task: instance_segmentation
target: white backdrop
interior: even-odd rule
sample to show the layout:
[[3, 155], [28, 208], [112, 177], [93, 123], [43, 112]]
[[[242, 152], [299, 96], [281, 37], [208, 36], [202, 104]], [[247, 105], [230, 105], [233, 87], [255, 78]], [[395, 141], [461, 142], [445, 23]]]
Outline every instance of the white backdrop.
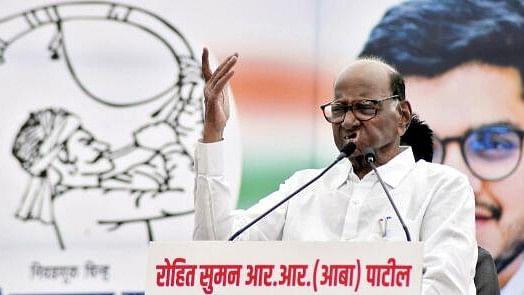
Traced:
[[[192, 209], [193, 171], [190, 164], [193, 146], [199, 135], [202, 115], [200, 101], [202, 83], [197, 74], [202, 46], [206, 45], [218, 59], [235, 51], [240, 53], [239, 69], [250, 68], [254, 61], [263, 63], [262, 68], [274, 66], [269, 72], [277, 76], [288, 68], [307, 69], [296, 79], [332, 77], [356, 56], [373, 25], [379, 20], [386, 8], [399, 1], [323, 1], [319, 0], [265, 1], [120, 1], [114, 7], [108, 2], [97, 3], [65, 1], [71, 5], [44, 0], [0, 1], [0, 51], [4, 61], [0, 66], [0, 165], [1, 196], [0, 219], [0, 293], [96, 293], [129, 294], [143, 292], [144, 286], [147, 241], [151, 238], [158, 240], [191, 240], [192, 214], [184, 214]], [[280, 112], [278, 104], [268, 103], [262, 106], [247, 95], [239, 108], [256, 111], [237, 114], [235, 108], [228, 129], [227, 173], [235, 193], [240, 188], [241, 146], [253, 155], [244, 164], [246, 174], [256, 169], [259, 163], [279, 168], [278, 157], [301, 157], [302, 164], [320, 163], [335, 153], [330, 131], [319, 115]], [[13, 154], [14, 140], [31, 114], [39, 111], [48, 111], [30, 124], [46, 126], [24, 136], [15, 149], [26, 155], [28, 160], [24, 167]], [[313, 101], [297, 95], [287, 99], [298, 105], [319, 104], [321, 98], [312, 93]], [[44, 170], [30, 170], [47, 158], [53, 160]], [[29, 149], [42, 143], [37, 138], [44, 131], [40, 139], [52, 149]], [[252, 89], [263, 93], [273, 85], [261, 84]], [[263, 96], [261, 100], [281, 102], [279, 97]], [[296, 87], [314, 90], [314, 86], [303, 83]], [[40, 185], [29, 185], [31, 179], [40, 181]], [[33, 194], [47, 189], [52, 189], [51, 193]], [[48, 114], [61, 114], [51, 121]], [[50, 185], [43, 185], [41, 179], [47, 179]], [[57, 110], [67, 110], [67, 116]]]

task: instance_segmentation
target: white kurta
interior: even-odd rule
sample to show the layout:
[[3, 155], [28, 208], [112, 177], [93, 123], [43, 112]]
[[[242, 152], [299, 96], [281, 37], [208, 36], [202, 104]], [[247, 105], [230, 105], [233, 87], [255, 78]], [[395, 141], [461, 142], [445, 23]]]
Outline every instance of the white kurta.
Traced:
[[[466, 176], [447, 166], [420, 161], [415, 162], [411, 148], [403, 148], [402, 152], [386, 164], [379, 167], [378, 171], [387, 185], [394, 201], [410, 232], [412, 240], [424, 241], [424, 257], [423, 294], [475, 294], [474, 278], [477, 255], [477, 246], [475, 235], [474, 195]], [[238, 239], [245, 240], [358, 241], [391, 240], [406, 240], [405, 234], [375, 174], [371, 172], [361, 179], [354, 174], [349, 160], [344, 160], [335, 166], [320, 179], [242, 234]], [[296, 173], [282, 184], [279, 190], [264, 198], [257, 204], [247, 210], [233, 210], [230, 191], [224, 180], [223, 142], [208, 144], [198, 143], [196, 154], [197, 174], [195, 192], [195, 219], [194, 240], [225, 240], [234, 232], [320, 173], [319, 169], [302, 170]]]

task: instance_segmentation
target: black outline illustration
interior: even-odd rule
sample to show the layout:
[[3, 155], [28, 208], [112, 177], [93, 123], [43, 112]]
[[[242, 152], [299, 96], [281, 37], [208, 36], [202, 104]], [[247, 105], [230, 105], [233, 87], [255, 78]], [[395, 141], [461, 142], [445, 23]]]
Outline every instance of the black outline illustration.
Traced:
[[[188, 41], [177, 29], [159, 16], [141, 8], [123, 4], [104, 1], [83, 1], [79, 2], [64, 2], [42, 6], [0, 19], [0, 26], [22, 27], [8, 36], [0, 30], [0, 64], [7, 62], [6, 55], [10, 45], [32, 31], [44, 26], [54, 26], [56, 30], [48, 46], [51, 60], [63, 60], [74, 82], [88, 97], [108, 107], [117, 108], [127, 108], [160, 101], [161, 107], [150, 114], [152, 120], [135, 130], [128, 145], [113, 150], [103, 142], [104, 149], [93, 147], [95, 143], [102, 143], [92, 135], [82, 123], [80, 117], [60, 108], [46, 108], [33, 112], [17, 133], [13, 146], [13, 154], [32, 179], [16, 213], [17, 218], [25, 221], [36, 220], [53, 226], [60, 249], [66, 248], [53, 211], [53, 202], [55, 198], [71, 190], [101, 189], [105, 192], [116, 191], [126, 191], [132, 195], [136, 208], [140, 208], [144, 199], [153, 200], [157, 195], [168, 192], [175, 197], [180, 194], [188, 193], [184, 186], [176, 183], [176, 175], [180, 169], [189, 173], [194, 173], [191, 147], [183, 140], [200, 133], [203, 117], [203, 81], [200, 75], [200, 66]], [[95, 94], [79, 77], [70, 56], [63, 28], [67, 23], [80, 20], [99, 21], [110, 21], [132, 26], [152, 36], [168, 49], [178, 68], [174, 72], [172, 84], [149, 97], [132, 98], [126, 103], [117, 103], [111, 98]], [[74, 136], [80, 136], [86, 146], [99, 153], [91, 162], [106, 161], [111, 166], [104, 171], [91, 173], [80, 171], [76, 156], [66, 149]], [[139, 222], [145, 224], [149, 240], [154, 240], [152, 221], [191, 214], [193, 210], [170, 211], [162, 210], [158, 214], [141, 217], [106, 220], [98, 220], [98, 224], [110, 226], [109, 230], [115, 230], [126, 224]], [[74, 176], [84, 176], [86, 180], [96, 178], [96, 182], [81, 182], [67, 183]], [[189, 123], [183, 120], [188, 116], [193, 120]], [[158, 138], [158, 142], [149, 142], [150, 138]], [[124, 165], [114, 165], [121, 159]], [[170, 141], [162, 141], [167, 135]]]

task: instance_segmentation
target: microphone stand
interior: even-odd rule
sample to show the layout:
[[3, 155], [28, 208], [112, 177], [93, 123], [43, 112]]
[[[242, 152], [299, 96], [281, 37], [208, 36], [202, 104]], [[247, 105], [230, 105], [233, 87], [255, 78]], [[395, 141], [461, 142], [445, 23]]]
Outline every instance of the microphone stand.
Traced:
[[407, 241], [410, 242], [411, 240], [410, 234], [408, 229], [404, 222], [404, 221], [399, 212], [386, 186], [377, 170], [377, 168], [375, 164], [375, 158], [376, 160], [375, 153], [372, 151], [367, 151], [365, 154], [365, 159], [366, 161], [371, 167], [377, 176], [378, 179], [382, 187], [386, 194], [388, 199], [396, 214], [396, 215], [400, 222], [405, 233]]
[[227, 241], [233, 241], [241, 234], [253, 225], [273, 211], [287, 201], [300, 192], [305, 188], [314, 182], [322, 176], [336, 164], [343, 159], [353, 153], [356, 148], [355, 144], [350, 142], [342, 147], [341, 152], [335, 160], [317, 176], [296, 190], [291, 194], [276, 204], [259, 216], [240, 229], [231, 236]]

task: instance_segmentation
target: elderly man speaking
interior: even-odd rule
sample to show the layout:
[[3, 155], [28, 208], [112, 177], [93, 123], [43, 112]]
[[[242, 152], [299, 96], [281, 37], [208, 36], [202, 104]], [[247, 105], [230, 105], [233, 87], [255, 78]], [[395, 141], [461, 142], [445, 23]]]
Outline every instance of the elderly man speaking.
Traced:
[[[424, 257], [423, 294], [475, 294], [474, 278], [477, 253], [475, 234], [474, 199], [472, 189], [465, 175], [449, 167], [420, 160], [416, 162], [410, 147], [400, 145], [400, 138], [408, 128], [412, 115], [410, 103], [406, 100], [403, 77], [391, 66], [374, 58], [362, 58], [349, 65], [336, 79], [334, 86], [334, 98], [322, 106], [324, 116], [332, 126], [334, 141], [340, 151], [347, 143], [354, 143], [357, 149], [348, 156], [349, 160], [338, 163], [317, 182], [254, 225], [238, 238], [246, 240], [356, 241], [405, 240], [404, 232], [391, 206], [386, 200], [376, 174], [364, 156], [366, 150], [374, 150], [379, 173], [383, 178], [414, 240], [424, 242]], [[206, 105], [203, 138], [196, 151], [197, 178], [196, 182], [194, 239], [226, 240], [234, 231], [258, 216], [318, 174], [318, 170], [301, 170], [284, 182], [278, 190], [247, 210], [232, 210], [229, 205], [231, 196], [223, 175], [223, 132], [228, 118], [227, 97], [223, 89], [234, 74], [232, 70], [238, 59], [236, 54], [229, 57], [212, 73], [209, 67], [207, 49], [203, 52], [203, 74], [206, 81], [205, 95]], [[378, 220], [390, 215], [387, 236], [383, 235]]]

